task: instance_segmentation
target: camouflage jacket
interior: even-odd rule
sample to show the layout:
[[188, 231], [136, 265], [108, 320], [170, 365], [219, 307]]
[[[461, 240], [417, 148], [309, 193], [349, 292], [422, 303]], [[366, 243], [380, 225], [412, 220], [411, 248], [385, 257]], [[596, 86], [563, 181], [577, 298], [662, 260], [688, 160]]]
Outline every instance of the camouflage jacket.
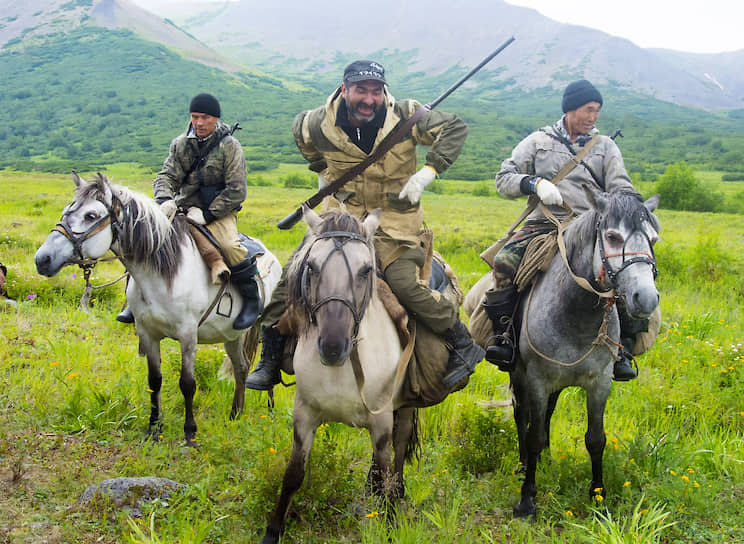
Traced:
[[155, 200], [160, 203], [169, 199], [174, 199], [179, 207], [186, 208], [196, 205], [202, 209], [208, 222], [218, 219], [240, 209], [247, 193], [246, 166], [243, 150], [238, 140], [230, 135], [230, 127], [219, 120], [214, 133], [202, 144], [207, 147], [215, 138], [219, 140], [219, 144], [211, 150], [204, 164], [187, 175], [192, 165], [199, 156], [198, 140], [189, 126], [185, 133], [177, 137], [171, 142], [168, 156], [153, 183], [154, 195]]
[[[454, 114], [432, 111], [425, 114], [407, 135], [379, 160], [370, 166], [359, 176], [351, 180], [339, 191], [324, 200], [322, 211], [339, 208], [343, 202], [348, 212], [362, 219], [375, 208], [381, 208], [380, 230], [393, 239], [416, 242], [424, 217], [420, 204], [413, 205], [406, 199], [402, 200], [397, 197], [409, 178], [417, 171], [416, 144], [431, 146], [426, 156], [426, 163], [440, 173], [446, 170], [458, 156], [467, 136], [467, 126]], [[298, 114], [293, 124], [294, 139], [301, 153], [310, 163], [310, 170], [322, 172], [329, 183], [339, 178], [343, 173], [368, 156], [349, 137], [336, 123], [336, 115], [342, 98], [339, 87], [328, 99], [324, 106]], [[386, 116], [383, 126], [378, 132], [371, 154], [400, 121], [408, 119], [421, 104], [413, 100], [396, 100], [386, 92], [385, 96]]]

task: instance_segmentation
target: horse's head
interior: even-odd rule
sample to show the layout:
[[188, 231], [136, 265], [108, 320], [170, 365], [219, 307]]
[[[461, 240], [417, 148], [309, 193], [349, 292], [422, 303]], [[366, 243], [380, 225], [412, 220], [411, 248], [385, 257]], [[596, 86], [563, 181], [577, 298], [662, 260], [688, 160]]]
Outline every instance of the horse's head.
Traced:
[[659, 304], [659, 294], [654, 283], [657, 271], [653, 247], [659, 237], [659, 223], [653, 212], [658, 207], [659, 198], [658, 194], [644, 202], [636, 194], [619, 192], [594, 199], [596, 214], [596, 242], [594, 250], [594, 270], [596, 281], [604, 287], [614, 289], [616, 296], [622, 300], [630, 316], [634, 318], [647, 318]]
[[373, 293], [376, 267], [373, 238], [379, 224], [379, 211], [372, 212], [362, 223], [351, 215], [332, 212], [320, 216], [306, 207], [303, 213], [309, 230], [305, 240], [293, 259], [288, 272], [288, 283], [295, 286], [292, 296], [294, 306], [304, 310], [308, 322], [317, 328], [318, 336], [317, 345], [321, 361], [328, 366], [341, 366], [348, 357], [355, 341], [359, 326]]
[[90, 182], [85, 182], [73, 171], [72, 176], [77, 189], [74, 201], [64, 208], [61, 219], [36, 253], [35, 260], [37, 271], [46, 276], [55, 276], [64, 265], [102, 257], [112, 245], [115, 235], [111, 227], [112, 221], [116, 222], [120, 202], [114, 197], [108, 178], [99, 172]]

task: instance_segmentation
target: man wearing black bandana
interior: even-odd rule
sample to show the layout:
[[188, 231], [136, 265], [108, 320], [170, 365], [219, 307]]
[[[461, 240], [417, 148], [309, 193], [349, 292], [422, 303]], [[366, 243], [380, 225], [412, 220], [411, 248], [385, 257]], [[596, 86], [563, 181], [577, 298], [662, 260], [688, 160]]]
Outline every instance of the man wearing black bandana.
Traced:
[[[447, 372], [442, 382], [448, 388], [455, 386], [474, 371], [475, 365], [483, 359], [484, 351], [473, 340], [459, 317], [459, 308], [419, 281], [417, 271], [425, 262], [419, 236], [425, 217], [419, 200], [425, 188], [458, 157], [467, 135], [467, 126], [455, 115], [434, 110], [426, 112], [407, 135], [383, 156], [333, 194], [325, 197], [321, 212], [342, 209], [362, 220], [374, 209], [381, 209], [380, 225], [375, 237], [376, 253], [387, 282], [405, 308], [420, 322], [445, 339], [451, 348]], [[317, 173], [320, 188], [337, 179], [347, 170], [373, 153], [382, 140], [401, 123], [409, 119], [421, 105], [410, 99], [398, 101], [388, 92], [384, 69], [379, 63], [360, 59], [346, 66], [341, 85], [330, 95], [324, 106], [298, 114], [293, 124], [293, 138], [311, 170]], [[263, 346], [261, 359], [246, 383], [247, 388], [266, 390], [279, 382], [279, 358], [285, 341], [276, 327], [286, 304], [286, 283], [281, 281], [263, 315]], [[418, 144], [430, 146], [424, 166], [417, 170], [416, 148]]]

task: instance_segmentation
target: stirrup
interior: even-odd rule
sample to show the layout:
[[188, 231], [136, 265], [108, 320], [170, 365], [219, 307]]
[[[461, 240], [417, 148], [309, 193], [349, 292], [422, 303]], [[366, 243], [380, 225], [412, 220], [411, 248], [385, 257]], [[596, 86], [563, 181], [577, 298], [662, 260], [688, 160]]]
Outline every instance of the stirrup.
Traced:
[[510, 372], [514, 369], [515, 365], [517, 351], [510, 337], [503, 335], [495, 335], [488, 340], [490, 344], [492, 339], [494, 343], [486, 348], [486, 352], [485, 359], [490, 363], [498, 367], [500, 371]]

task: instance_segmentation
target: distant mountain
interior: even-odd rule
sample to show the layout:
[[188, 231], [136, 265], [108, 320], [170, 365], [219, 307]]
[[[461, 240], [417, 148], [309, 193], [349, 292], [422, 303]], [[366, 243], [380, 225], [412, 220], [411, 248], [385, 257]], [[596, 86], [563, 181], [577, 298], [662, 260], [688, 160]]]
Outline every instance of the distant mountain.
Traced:
[[271, 71], [318, 72], [331, 67], [338, 58], [366, 57], [395, 52], [409, 54], [407, 71], [437, 74], [454, 66], [471, 67], [512, 34], [517, 40], [489, 67], [493, 78], [525, 91], [547, 87], [561, 89], [572, 79], [584, 77], [599, 85], [610, 85], [619, 90], [632, 91], [677, 104], [712, 110], [744, 108], [744, 51], [711, 55], [702, 55], [640, 48], [629, 41], [590, 28], [555, 22], [532, 9], [515, 6], [500, 0], [379, 0], [368, 6], [354, 6], [335, 0], [284, 0], [280, 2], [239, 0], [222, 3], [159, 4], [158, 9], [203, 42], [238, 61]]

